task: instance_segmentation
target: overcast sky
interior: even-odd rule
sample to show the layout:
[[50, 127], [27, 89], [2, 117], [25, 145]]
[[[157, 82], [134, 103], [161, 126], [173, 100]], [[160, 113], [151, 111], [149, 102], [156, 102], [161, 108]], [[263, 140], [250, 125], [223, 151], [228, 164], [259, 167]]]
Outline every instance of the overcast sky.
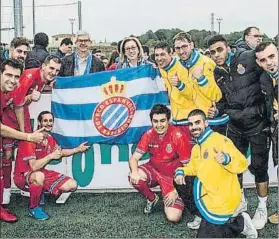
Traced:
[[[83, 29], [89, 31], [92, 38], [98, 42], [105, 39], [109, 42], [113, 41], [117, 41], [131, 34], [140, 35], [149, 30], [155, 31], [164, 28], [179, 28], [186, 31], [193, 29], [201, 29], [211, 30], [211, 12], [215, 13], [215, 18], [219, 17], [223, 19], [221, 23], [221, 33], [229, 33], [235, 31], [240, 31], [251, 25], [258, 26], [262, 32], [267, 34], [270, 38], [278, 34], [278, 0], [188, 0], [86, 0], [82, 0], [82, 23]], [[35, 0], [36, 8], [36, 32], [42, 31], [46, 33], [50, 36], [62, 33], [71, 33], [71, 26], [69, 18], [75, 18], [74, 31], [78, 30], [78, 24], [77, 5], [44, 7], [40, 7], [40, 5], [75, 3], [78, 0]], [[13, 9], [8, 6], [13, 6], [13, 0], [0, 0], [1, 4], [1, 28], [13, 27]], [[32, 39], [32, 0], [23, 0], [24, 35]], [[2, 39], [5, 43], [11, 41], [14, 36], [14, 32], [12, 31], [2, 31]], [[218, 31], [218, 25], [215, 19], [215, 31]]]

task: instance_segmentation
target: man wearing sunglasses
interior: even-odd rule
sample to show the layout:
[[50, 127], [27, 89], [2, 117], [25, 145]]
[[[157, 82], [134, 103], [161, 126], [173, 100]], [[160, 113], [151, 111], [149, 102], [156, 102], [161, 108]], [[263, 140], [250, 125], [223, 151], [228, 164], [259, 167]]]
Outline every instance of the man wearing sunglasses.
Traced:
[[91, 53], [90, 48], [92, 44], [89, 33], [81, 30], [77, 32], [76, 37], [76, 51], [69, 55], [64, 57], [62, 60], [62, 65], [59, 76], [75, 76], [84, 75], [96, 72], [104, 71], [105, 69], [103, 62]]
[[[270, 143], [269, 136], [269, 130], [267, 118], [267, 111], [265, 103], [265, 98], [260, 85], [260, 77], [263, 71], [256, 63], [255, 51], [238, 48], [234, 54], [229, 52], [227, 40], [221, 35], [216, 35], [209, 39], [208, 44], [211, 56], [217, 66], [214, 71], [216, 81], [222, 92], [223, 97], [221, 101], [217, 103], [217, 114], [227, 113], [230, 118], [227, 129], [227, 135], [242, 154], [246, 155], [250, 144], [251, 150], [251, 162], [248, 168], [251, 173], [255, 176], [255, 180], [259, 202], [257, 209], [253, 218], [253, 223], [256, 229], [263, 229], [267, 221], [267, 211], [268, 183], [269, 179], [268, 174], [268, 164]], [[243, 179], [243, 175], [239, 173], [239, 180], [242, 190], [242, 200], [234, 215], [235, 216], [240, 213], [247, 210], [247, 201], [244, 196], [242, 183]]]
[[240, 39], [235, 43], [237, 48], [243, 48], [247, 50], [254, 50], [262, 41], [263, 40], [263, 36], [260, 31], [259, 28], [252, 26], [247, 28], [246, 28], [243, 33], [243, 38]]

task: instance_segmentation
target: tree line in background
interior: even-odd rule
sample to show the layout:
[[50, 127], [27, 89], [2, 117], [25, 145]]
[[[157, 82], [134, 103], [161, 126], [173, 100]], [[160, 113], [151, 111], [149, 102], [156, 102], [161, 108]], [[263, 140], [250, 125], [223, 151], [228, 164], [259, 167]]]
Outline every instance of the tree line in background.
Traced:
[[[171, 47], [172, 45], [172, 38], [178, 33], [182, 31], [181, 29], [175, 28], [173, 29], [160, 29], [154, 32], [150, 30], [143, 34], [139, 36], [137, 36], [143, 45], [147, 45], [151, 48], [153, 48], [158, 42], [163, 41], [167, 42]], [[211, 31], [193, 29], [193, 30], [188, 31], [188, 32], [192, 37], [195, 42], [195, 46], [198, 48], [207, 49], [207, 43], [208, 39], [212, 36]], [[223, 34], [224, 36], [227, 40], [230, 45], [234, 45], [235, 42], [239, 39], [243, 37], [243, 31], [241, 32], [233, 32], [229, 34]], [[264, 36], [264, 41], [268, 41], [266, 40], [273, 41], [277, 46], [278, 39], [278, 35], [273, 38], [269, 38], [265, 33]], [[112, 45], [116, 45], [118, 43], [114, 42], [113, 41]], [[218, 33], [214, 32], [214, 36]]]

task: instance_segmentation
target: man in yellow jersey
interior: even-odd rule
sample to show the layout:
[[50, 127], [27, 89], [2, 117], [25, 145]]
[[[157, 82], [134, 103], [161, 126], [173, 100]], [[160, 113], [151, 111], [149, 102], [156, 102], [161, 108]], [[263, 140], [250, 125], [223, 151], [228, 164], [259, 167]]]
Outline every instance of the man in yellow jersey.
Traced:
[[[198, 108], [206, 112], [209, 110], [212, 105], [212, 100], [204, 95], [199, 88], [199, 83], [189, 78], [188, 74], [188, 70], [182, 65], [178, 59], [172, 58], [171, 49], [166, 43], [162, 42], [156, 45], [154, 49], [155, 55], [155, 60], [157, 63], [162, 77], [167, 88], [170, 99], [172, 118], [173, 124], [181, 126], [182, 131], [189, 135], [189, 132], [187, 124], [188, 123], [187, 119], [189, 112], [197, 108]], [[211, 93], [215, 96], [214, 101], [218, 101], [221, 97], [220, 91], [218, 87], [214, 87], [210, 89], [215, 92]], [[208, 83], [207, 83], [202, 87], [207, 87]], [[212, 84], [216, 85], [215, 82]]]
[[237, 174], [246, 171], [248, 164], [246, 159], [234, 145], [230, 139], [212, 130], [208, 125], [205, 113], [197, 108], [189, 113], [188, 119], [189, 121], [189, 130], [197, 144], [193, 147], [189, 163], [182, 167], [176, 169], [175, 178], [176, 188], [179, 195], [183, 198], [183, 188], [190, 187], [185, 182], [189, 176], [196, 176], [194, 182], [193, 191], [194, 201], [199, 213], [202, 218], [197, 234], [197, 238], [225, 238], [223, 237], [233, 238], [241, 233], [250, 238], [257, 238], [257, 231], [253, 224], [249, 215], [245, 211], [237, 216], [233, 222], [228, 221], [232, 216], [234, 212], [237, 208], [241, 200], [241, 190]]

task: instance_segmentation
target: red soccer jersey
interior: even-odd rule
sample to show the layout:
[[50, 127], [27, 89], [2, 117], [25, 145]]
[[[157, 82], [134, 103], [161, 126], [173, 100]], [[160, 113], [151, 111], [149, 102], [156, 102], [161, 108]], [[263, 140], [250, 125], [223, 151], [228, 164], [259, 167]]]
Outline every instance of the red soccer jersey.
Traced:
[[53, 152], [56, 145], [57, 144], [55, 139], [50, 135], [47, 136], [47, 142], [45, 146], [43, 142], [36, 144], [25, 141], [20, 142], [18, 149], [15, 166], [15, 174], [17, 173], [21, 173], [31, 171], [31, 169], [29, 165], [29, 160], [34, 159], [39, 159], [43, 158], [49, 154]]
[[26, 96], [32, 93], [36, 86], [38, 86], [38, 91], [41, 93], [45, 85], [46, 84], [42, 81], [40, 73], [40, 68], [32, 68], [34, 69], [29, 69], [24, 71], [21, 76], [19, 80], [19, 86], [15, 89], [14, 94], [15, 92], [14, 101], [15, 106], [19, 107], [23, 105], [25, 100], [25, 96]]
[[150, 164], [155, 167], [159, 171], [165, 171], [165, 167], [170, 167], [170, 170], [173, 171], [175, 166], [173, 165], [179, 165], [171, 162], [176, 162], [180, 163], [181, 162], [185, 163], [190, 159], [191, 148], [189, 140], [184, 136], [178, 128], [171, 125], [169, 125], [167, 132], [164, 137], [160, 139], [158, 134], [153, 128], [149, 129], [146, 133], [144, 133], [137, 146], [136, 151], [142, 154], [149, 152], [150, 154]]
[[[5, 94], [1, 92], [1, 101], [0, 118], [1, 124], [2, 122], [2, 117], [4, 113], [4, 110], [11, 104], [13, 100], [13, 96], [12, 92], [10, 92], [6, 94]], [[0, 143], [0, 153], [2, 157], [2, 138], [1, 136]]]

